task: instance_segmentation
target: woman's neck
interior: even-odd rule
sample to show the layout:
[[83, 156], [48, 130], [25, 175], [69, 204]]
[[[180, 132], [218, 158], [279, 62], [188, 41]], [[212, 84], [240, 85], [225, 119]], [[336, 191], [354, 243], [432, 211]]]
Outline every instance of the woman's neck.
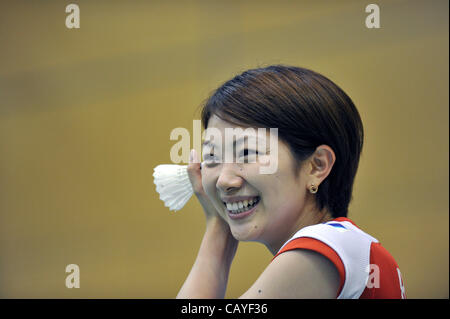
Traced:
[[305, 227], [318, 224], [327, 222], [333, 219], [332, 214], [325, 208], [321, 210], [323, 211], [319, 211], [314, 207], [309, 209], [305, 209], [303, 214], [302, 212], [299, 217], [296, 223], [295, 223], [281, 240], [271, 243], [266, 243], [266, 246], [274, 256], [288, 239], [289, 240], [296, 232]]

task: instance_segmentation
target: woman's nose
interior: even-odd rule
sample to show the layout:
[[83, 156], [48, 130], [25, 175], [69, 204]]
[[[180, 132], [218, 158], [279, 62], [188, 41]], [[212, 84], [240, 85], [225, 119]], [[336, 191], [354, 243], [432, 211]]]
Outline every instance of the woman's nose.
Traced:
[[221, 172], [217, 181], [216, 186], [219, 189], [225, 193], [230, 193], [234, 190], [235, 190], [239, 189], [242, 185], [244, 181], [242, 177], [238, 175], [236, 175], [234, 171], [232, 169], [224, 167]]

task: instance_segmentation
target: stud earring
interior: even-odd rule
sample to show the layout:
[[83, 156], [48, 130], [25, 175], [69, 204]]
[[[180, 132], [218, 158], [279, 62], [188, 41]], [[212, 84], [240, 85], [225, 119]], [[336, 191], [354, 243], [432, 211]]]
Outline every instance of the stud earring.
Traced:
[[318, 188], [315, 184], [311, 184], [311, 186], [309, 188], [310, 193], [314, 194], [317, 193], [318, 189]]

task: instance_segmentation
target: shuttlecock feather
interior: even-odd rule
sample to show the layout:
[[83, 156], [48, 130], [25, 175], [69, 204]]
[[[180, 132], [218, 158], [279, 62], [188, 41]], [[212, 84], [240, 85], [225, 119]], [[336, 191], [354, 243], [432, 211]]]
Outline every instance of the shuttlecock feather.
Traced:
[[177, 211], [184, 207], [184, 206], [193, 195], [193, 189], [188, 176], [187, 169], [187, 165], [163, 164], [154, 168], [153, 176], [156, 187], [156, 191], [160, 194], [160, 198], [170, 210]]

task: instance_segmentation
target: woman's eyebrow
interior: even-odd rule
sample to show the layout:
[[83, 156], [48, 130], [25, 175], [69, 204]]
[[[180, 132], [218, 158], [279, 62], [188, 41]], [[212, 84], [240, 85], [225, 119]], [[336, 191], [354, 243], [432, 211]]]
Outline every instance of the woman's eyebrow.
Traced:
[[236, 148], [237, 145], [240, 144], [244, 143], [245, 144], [246, 139], [247, 141], [247, 136], [243, 136], [243, 137], [237, 139], [236, 141], [236, 138], [233, 142], [233, 148]]
[[[233, 144], [232, 144], [234, 149], [236, 146], [246, 142], [248, 142], [248, 140], [252, 139], [256, 140], [255, 143], [256, 143], [260, 140], [259, 136], [249, 135], [245, 135], [237, 139], [234, 139]], [[202, 147], [208, 146], [215, 147], [216, 145], [212, 142], [210, 140], [206, 140], [202, 142]]]
[[[248, 139], [248, 136], [244, 136], [236, 140], [235, 138], [233, 142], [233, 146], [234, 148], [237, 144], [241, 144], [243, 139], [244, 141]], [[207, 140], [202, 143], [202, 146], [215, 146], [215, 144], [208, 140]], [[252, 136], [249, 137], [253, 138], [257, 138], [258, 137]]]
[[[236, 140], [236, 138], [233, 142], [233, 147], [236, 147], [236, 145], [241, 144], [243, 139], [245, 143], [247, 141], [250, 139], [254, 139], [258, 140], [258, 137], [256, 136], [251, 135], [249, 136], [246, 135], [241, 137]], [[210, 141], [205, 141], [202, 143], [202, 147], [209, 146], [216, 146], [216, 144], [215, 144]]]

